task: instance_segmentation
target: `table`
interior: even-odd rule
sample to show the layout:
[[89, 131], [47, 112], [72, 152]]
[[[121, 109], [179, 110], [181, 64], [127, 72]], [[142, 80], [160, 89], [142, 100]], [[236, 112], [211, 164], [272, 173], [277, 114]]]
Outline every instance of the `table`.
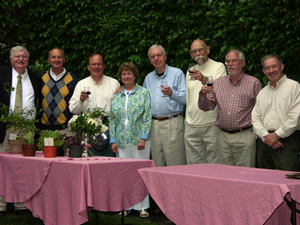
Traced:
[[24, 202], [25, 206], [32, 212], [33, 216], [37, 217], [43, 220], [45, 224], [50, 225], [70, 224], [71, 225], [84, 223], [88, 221], [88, 210], [92, 208], [99, 211], [120, 211], [129, 207], [143, 200], [148, 193], [146, 188], [141, 178], [138, 173], [138, 169], [146, 167], [154, 167], [153, 160], [145, 160], [123, 159], [111, 157], [99, 157], [77, 158], [72, 159], [67, 157], [45, 158], [42, 153], [37, 153], [35, 157], [24, 157], [20, 154], [0, 153], [0, 193], [7, 202]]
[[[177, 225], [196, 225], [201, 224], [206, 225], [214, 224], [223, 225], [243, 225], [241, 224], [254, 225], [264, 224], [275, 225], [290, 224], [291, 211], [284, 199], [285, 198], [290, 201], [294, 200], [299, 203], [300, 201], [300, 180], [287, 178], [284, 175], [290, 172], [285, 171], [260, 169], [212, 164], [200, 164], [196, 165], [175, 166], [139, 169], [139, 172], [147, 187], [149, 193], [167, 217]], [[300, 221], [299, 213], [296, 221]]]

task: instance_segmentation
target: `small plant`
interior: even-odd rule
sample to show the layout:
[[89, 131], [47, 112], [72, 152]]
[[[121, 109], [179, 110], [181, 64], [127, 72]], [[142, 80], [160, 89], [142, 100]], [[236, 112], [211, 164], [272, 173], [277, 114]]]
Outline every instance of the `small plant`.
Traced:
[[68, 148], [70, 146], [81, 146], [82, 144], [82, 137], [72, 136], [66, 136], [64, 139], [63, 147], [64, 146], [66, 148]]
[[44, 146], [44, 139], [47, 138], [53, 138], [53, 146], [57, 146], [58, 148], [63, 146], [64, 144], [64, 138], [65, 136], [60, 134], [58, 130], [45, 130], [40, 133], [40, 136], [38, 140], [38, 149], [42, 150]]

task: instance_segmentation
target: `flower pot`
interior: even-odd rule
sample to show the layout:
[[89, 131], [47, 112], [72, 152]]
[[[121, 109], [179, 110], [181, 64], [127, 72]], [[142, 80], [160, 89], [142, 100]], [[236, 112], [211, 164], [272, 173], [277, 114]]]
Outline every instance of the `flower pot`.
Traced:
[[69, 157], [72, 158], [81, 158], [82, 156], [83, 150], [83, 146], [68, 146], [69, 152]]
[[44, 156], [45, 158], [49, 158], [56, 157], [57, 146], [44, 146]]
[[57, 147], [56, 156], [64, 156], [65, 155], [64, 152], [64, 148], [63, 147], [59, 147], [58, 149]]
[[30, 145], [24, 144], [22, 145], [23, 151], [23, 156], [35, 156], [37, 145], [35, 144]]
[[15, 154], [22, 154], [23, 152], [22, 144], [25, 142], [21, 140], [11, 140], [9, 139], [8, 141], [10, 149], [10, 153]]

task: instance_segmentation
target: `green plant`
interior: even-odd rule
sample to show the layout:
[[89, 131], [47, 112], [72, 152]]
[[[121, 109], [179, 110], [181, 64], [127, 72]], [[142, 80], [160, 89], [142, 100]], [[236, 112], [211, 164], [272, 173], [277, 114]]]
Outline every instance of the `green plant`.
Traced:
[[58, 147], [63, 147], [64, 141], [64, 135], [61, 135], [58, 130], [45, 130], [40, 133], [40, 136], [38, 140], [38, 149], [43, 149], [44, 143], [44, 139], [47, 138], [53, 138], [53, 145]]

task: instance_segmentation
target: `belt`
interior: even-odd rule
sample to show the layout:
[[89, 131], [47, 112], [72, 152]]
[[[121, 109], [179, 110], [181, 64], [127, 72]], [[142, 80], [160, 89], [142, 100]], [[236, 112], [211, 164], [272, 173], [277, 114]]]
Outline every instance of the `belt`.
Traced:
[[178, 114], [167, 116], [152, 116], [152, 119], [160, 121], [166, 120], [174, 118], [181, 116], [182, 116], [182, 113], [178, 113]]
[[227, 130], [220, 128], [222, 131], [232, 134], [240, 132], [248, 129], [252, 128], [252, 126], [250, 126], [236, 130]]

